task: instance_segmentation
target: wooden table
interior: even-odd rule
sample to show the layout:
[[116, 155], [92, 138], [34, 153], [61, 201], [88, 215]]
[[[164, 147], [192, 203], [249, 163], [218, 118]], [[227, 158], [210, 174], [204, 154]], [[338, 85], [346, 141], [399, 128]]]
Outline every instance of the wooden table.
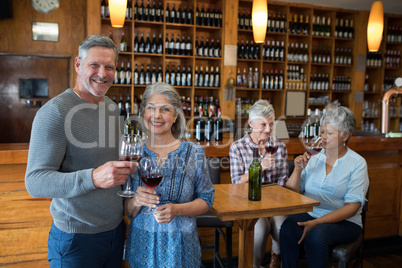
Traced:
[[215, 190], [215, 199], [211, 211], [218, 216], [218, 218], [224, 221], [237, 221], [239, 228], [239, 263], [238, 267], [253, 267], [254, 226], [259, 218], [283, 215], [287, 215], [312, 211], [314, 206], [318, 206], [320, 202], [287, 189], [276, 185], [262, 187], [262, 197], [261, 201], [248, 201], [248, 184], [219, 184], [214, 186]]

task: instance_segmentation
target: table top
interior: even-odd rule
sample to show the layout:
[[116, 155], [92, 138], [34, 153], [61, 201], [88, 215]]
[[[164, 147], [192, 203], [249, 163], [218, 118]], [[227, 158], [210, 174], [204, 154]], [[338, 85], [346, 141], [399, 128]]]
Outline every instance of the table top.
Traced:
[[224, 221], [247, 219], [251, 219], [283, 215], [287, 215], [312, 211], [314, 206], [318, 206], [320, 202], [285, 188], [277, 185], [263, 186], [262, 191], [262, 196], [261, 201], [248, 201], [248, 184], [244, 183], [242, 184], [218, 184], [214, 185], [215, 191], [215, 199], [211, 211], [218, 216], [218, 218]]

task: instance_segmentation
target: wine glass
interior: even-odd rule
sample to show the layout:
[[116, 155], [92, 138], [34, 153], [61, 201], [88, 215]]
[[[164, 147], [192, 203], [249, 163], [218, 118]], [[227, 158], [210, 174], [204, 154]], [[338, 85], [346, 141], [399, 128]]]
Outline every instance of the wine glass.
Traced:
[[[162, 158], [158, 157], [148, 157], [143, 159], [142, 159], [140, 163], [139, 163], [141, 179], [144, 184], [148, 187], [150, 188], [154, 188], [158, 186], [161, 182], [163, 177], [162, 172]], [[149, 207], [145, 209], [141, 212], [148, 214], [152, 214], [157, 211], [155, 210], [157, 209]]]
[[[142, 140], [140, 135], [130, 134], [123, 134], [120, 140], [119, 151], [119, 161], [126, 161], [137, 162], [137, 163], [141, 160], [143, 152], [143, 147]], [[117, 194], [122, 197], [133, 198], [136, 194], [136, 192], [132, 190], [130, 177], [127, 179], [125, 190], [120, 190]]]
[[[305, 148], [306, 148], [306, 152], [311, 156], [313, 156], [321, 152], [322, 148], [322, 140], [320, 136], [316, 136], [312, 138], [308, 138], [304, 137], [302, 138], [302, 142]], [[300, 163], [296, 163], [301, 167], [304, 168], [304, 165]]]
[[265, 153], [275, 154], [278, 149], [278, 139], [274, 136], [269, 136], [265, 144]]

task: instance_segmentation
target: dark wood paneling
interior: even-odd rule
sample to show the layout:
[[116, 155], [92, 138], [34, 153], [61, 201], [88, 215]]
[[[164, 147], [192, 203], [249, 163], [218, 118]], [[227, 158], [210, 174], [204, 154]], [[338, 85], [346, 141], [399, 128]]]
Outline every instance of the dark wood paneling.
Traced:
[[33, 99], [36, 101], [41, 101], [42, 105], [48, 100], [61, 93], [69, 87], [69, 58], [62, 58], [18, 55], [0, 55], [0, 72], [1, 76], [0, 89], [0, 129], [5, 130], [0, 132], [0, 143], [29, 142], [32, 122], [38, 108], [27, 108], [26, 103], [27, 99], [20, 98], [19, 87], [19, 79], [39, 78], [48, 80], [49, 98], [45, 98]]

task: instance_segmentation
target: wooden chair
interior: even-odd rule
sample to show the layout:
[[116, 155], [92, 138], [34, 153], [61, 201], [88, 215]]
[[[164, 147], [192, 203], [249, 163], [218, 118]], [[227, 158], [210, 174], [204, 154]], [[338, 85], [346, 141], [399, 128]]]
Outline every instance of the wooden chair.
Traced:
[[[233, 221], [222, 221], [215, 215], [210, 211], [202, 215], [196, 216], [197, 223], [197, 227], [203, 227], [214, 228], [214, 244], [208, 245], [201, 245], [202, 249], [214, 249], [214, 268], [215, 268], [218, 263], [220, 267], [225, 267], [223, 261], [223, 260], [219, 254], [219, 236], [221, 236], [225, 242], [226, 248], [226, 267], [232, 267], [232, 233]], [[207, 158], [210, 175], [211, 180], [213, 184], [220, 184], [220, 162], [219, 158]]]
[[[348, 263], [356, 259], [358, 266], [356, 267], [363, 267], [363, 253], [365, 221], [366, 213], [368, 210], [368, 201], [364, 204], [361, 214], [362, 216], [363, 231], [361, 235], [354, 242], [343, 244], [337, 245], [332, 249], [331, 256], [334, 259], [338, 261], [338, 268], [346, 268]], [[366, 199], [368, 200], [368, 192], [367, 190]]]

